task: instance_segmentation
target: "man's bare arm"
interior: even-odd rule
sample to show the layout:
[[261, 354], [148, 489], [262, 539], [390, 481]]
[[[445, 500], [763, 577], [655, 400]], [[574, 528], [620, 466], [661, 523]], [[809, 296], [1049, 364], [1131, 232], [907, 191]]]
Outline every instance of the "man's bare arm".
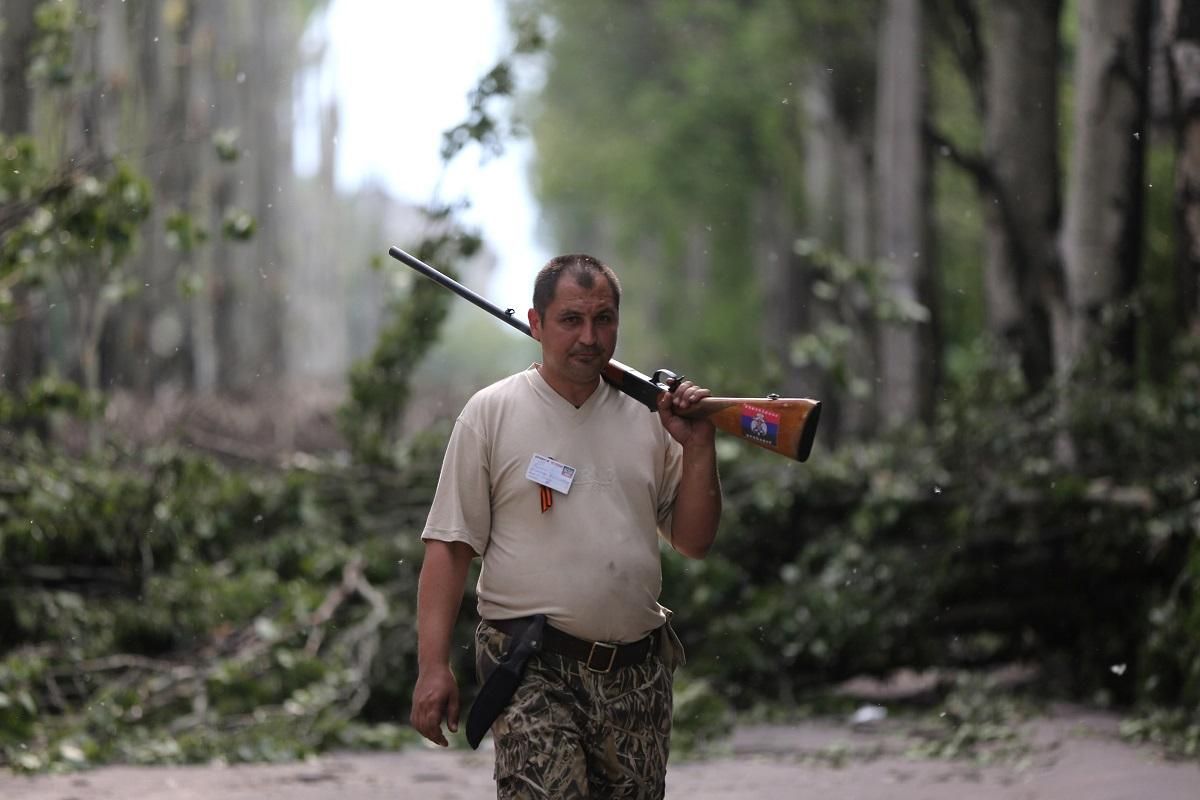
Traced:
[[712, 450], [691, 453], [685, 448], [682, 475], [675, 504], [672, 520], [670, 541], [674, 549], [689, 558], [704, 559], [715, 539], [722, 507], [722, 496], [715, 461], [715, 455]]
[[707, 419], [687, 419], [676, 415], [710, 394], [708, 390], [684, 380], [673, 392], [659, 396], [659, 416], [668, 431], [683, 447], [682, 472], [675, 503], [670, 534], [671, 545], [680, 553], [691, 558], [704, 558], [715, 539], [722, 507], [721, 489], [716, 465], [715, 428]]
[[418, 586], [417, 619], [418, 645], [418, 676], [413, 695], [411, 721], [415, 729], [431, 741], [442, 746], [449, 745], [441, 728], [444, 721], [451, 732], [457, 731], [460, 711], [458, 686], [451, 670], [449, 656], [453, 629], [461, 604], [469, 564], [476, 553], [465, 543], [428, 540]]

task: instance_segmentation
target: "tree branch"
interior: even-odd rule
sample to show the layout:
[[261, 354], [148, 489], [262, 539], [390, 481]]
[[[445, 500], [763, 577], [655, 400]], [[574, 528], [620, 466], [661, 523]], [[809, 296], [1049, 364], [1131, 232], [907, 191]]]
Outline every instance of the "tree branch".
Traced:
[[989, 163], [983, 156], [964, 152], [945, 135], [938, 130], [932, 123], [926, 122], [923, 127], [925, 136], [931, 144], [953, 163], [969, 174], [975, 181], [979, 192], [998, 194], [999, 183]]

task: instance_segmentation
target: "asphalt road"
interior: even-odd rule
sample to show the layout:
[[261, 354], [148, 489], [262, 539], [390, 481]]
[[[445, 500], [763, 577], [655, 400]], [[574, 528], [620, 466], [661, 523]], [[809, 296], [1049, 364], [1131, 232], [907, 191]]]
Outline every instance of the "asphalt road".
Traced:
[[[960, 760], [913, 759], [900, 731], [885, 724], [861, 731], [837, 721], [816, 721], [793, 726], [756, 726], [739, 729], [720, 756], [700, 761], [674, 761], [668, 775], [667, 797], [691, 800], [742, 800], [787, 798], [825, 800], [1066, 800], [1197, 800], [1200, 796], [1200, 761], [1168, 762], [1153, 751], [1120, 742], [1115, 718], [1063, 706], [1030, 723], [1022, 735], [1027, 746], [1022, 757], [987, 767]], [[0, 773], [0, 798], [7, 800], [264, 800], [483, 800], [494, 797], [491, 752], [416, 748], [397, 753], [339, 754], [288, 765], [157, 767], [108, 767], [74, 774], [25, 777]]]

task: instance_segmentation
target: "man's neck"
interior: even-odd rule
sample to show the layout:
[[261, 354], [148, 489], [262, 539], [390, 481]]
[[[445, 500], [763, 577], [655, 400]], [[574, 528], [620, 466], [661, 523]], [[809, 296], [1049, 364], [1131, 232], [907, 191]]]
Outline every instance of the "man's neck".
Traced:
[[589, 386], [561, 380], [547, 369], [544, 364], [538, 363], [536, 369], [543, 379], [553, 390], [576, 408], [580, 408], [591, 396], [599, 386], [600, 381], [599, 377]]

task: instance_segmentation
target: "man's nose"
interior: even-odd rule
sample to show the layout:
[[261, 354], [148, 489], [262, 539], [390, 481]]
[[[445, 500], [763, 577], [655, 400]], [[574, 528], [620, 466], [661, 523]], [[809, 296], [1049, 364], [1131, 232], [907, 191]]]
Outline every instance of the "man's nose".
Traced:
[[596, 341], [596, 335], [595, 326], [592, 321], [584, 321], [581, 327], [579, 340], [581, 344], [589, 345]]

